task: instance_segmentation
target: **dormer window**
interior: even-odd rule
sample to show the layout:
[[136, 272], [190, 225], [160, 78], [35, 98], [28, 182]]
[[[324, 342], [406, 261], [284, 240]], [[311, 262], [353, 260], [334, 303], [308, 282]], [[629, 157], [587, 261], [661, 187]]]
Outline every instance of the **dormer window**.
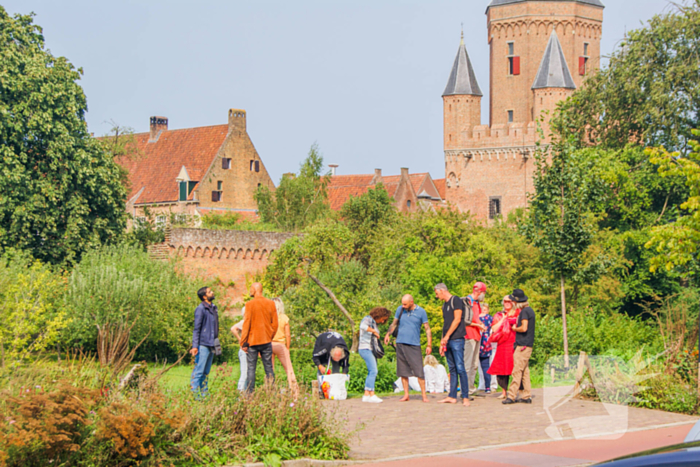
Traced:
[[196, 181], [179, 181], [179, 201], [187, 201], [197, 183]]

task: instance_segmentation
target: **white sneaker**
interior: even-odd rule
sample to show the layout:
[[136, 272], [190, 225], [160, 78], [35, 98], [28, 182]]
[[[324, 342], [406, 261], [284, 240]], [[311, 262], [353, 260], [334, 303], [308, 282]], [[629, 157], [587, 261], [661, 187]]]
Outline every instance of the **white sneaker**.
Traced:
[[362, 400], [362, 402], [369, 402], [369, 400], [371, 396], [367, 396], [363, 395]]
[[383, 400], [377, 396], [375, 395], [373, 395], [368, 398], [367, 402], [372, 403], [379, 403], [383, 402]]

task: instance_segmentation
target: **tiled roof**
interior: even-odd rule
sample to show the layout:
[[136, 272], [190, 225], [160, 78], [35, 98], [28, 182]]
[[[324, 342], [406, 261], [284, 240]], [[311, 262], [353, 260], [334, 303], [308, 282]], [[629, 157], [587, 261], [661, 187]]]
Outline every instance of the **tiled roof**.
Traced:
[[434, 183], [439, 193], [441, 198], [444, 200], [446, 199], [446, 179], [442, 178], [444, 179], [437, 179], [433, 180]]
[[373, 175], [338, 175], [331, 177], [330, 182], [327, 188], [329, 203], [332, 210], [340, 210], [344, 203], [352, 196], [360, 196], [366, 192], [370, 187], [373, 179]]
[[179, 194], [176, 179], [183, 165], [192, 181], [200, 181], [205, 174], [222, 145], [228, 133], [228, 124], [212, 126], [175, 130], [165, 130], [161, 132], [156, 142], [149, 143], [150, 133], [140, 133], [135, 135], [139, 154], [132, 157], [122, 157], [117, 160], [129, 173], [131, 188], [128, 198], [130, 201], [143, 187], [143, 191], [136, 200], [136, 204], [178, 201]]

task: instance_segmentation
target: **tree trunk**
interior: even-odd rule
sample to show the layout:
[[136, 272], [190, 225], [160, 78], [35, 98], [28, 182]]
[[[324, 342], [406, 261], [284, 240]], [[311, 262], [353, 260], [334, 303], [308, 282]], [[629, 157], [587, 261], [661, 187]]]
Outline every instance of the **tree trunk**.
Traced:
[[0, 340], [0, 367], [4, 367], [5, 365], [5, 356], [4, 341], [2, 340]]
[[311, 279], [323, 290], [347, 318], [350, 324], [352, 336], [351, 351], [356, 352], [359, 345], [359, 331], [355, 331], [355, 323], [349, 312], [345, 308], [339, 301], [331, 290], [326, 286], [317, 278], [311, 274], [308, 274]]
[[561, 300], [562, 314], [563, 336], [564, 356], [564, 360], [565, 368], [568, 369], [569, 367], [569, 361], [568, 338], [567, 332], [566, 309], [565, 284], [565, 280], [563, 274], [561, 276]]

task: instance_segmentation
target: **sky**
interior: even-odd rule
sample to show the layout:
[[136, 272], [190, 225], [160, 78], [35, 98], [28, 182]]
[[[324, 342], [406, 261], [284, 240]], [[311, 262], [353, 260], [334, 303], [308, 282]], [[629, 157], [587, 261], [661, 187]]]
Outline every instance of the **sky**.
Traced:
[[[317, 143], [326, 164], [339, 164], [338, 174], [372, 173], [380, 167], [385, 175], [398, 174], [401, 167], [408, 167], [411, 173], [430, 172], [433, 178], [444, 178], [442, 95], [458, 48], [462, 22], [466, 44], [482, 91], [488, 96], [489, 70], [485, 11], [490, 0], [356, 0], [352, 1], [304, 0], [207, 1], [153, 0], [86, 1], [72, 0], [5, 0], [2, 4], [10, 14], [35, 12], [35, 22], [43, 28], [47, 48], [55, 55], [64, 56], [85, 72], [81, 81], [88, 100], [88, 129], [97, 136], [105, 135], [115, 123], [138, 132], [149, 131], [149, 116], [167, 116], [170, 130], [226, 123], [229, 108], [246, 109], [248, 134], [276, 184], [285, 172], [297, 172], [312, 144]], [[641, 27], [650, 17], [670, 10], [668, 0], [605, 0], [602, 55], [610, 54], [627, 31]], [[488, 98], [483, 99], [482, 121], [488, 122]]]

